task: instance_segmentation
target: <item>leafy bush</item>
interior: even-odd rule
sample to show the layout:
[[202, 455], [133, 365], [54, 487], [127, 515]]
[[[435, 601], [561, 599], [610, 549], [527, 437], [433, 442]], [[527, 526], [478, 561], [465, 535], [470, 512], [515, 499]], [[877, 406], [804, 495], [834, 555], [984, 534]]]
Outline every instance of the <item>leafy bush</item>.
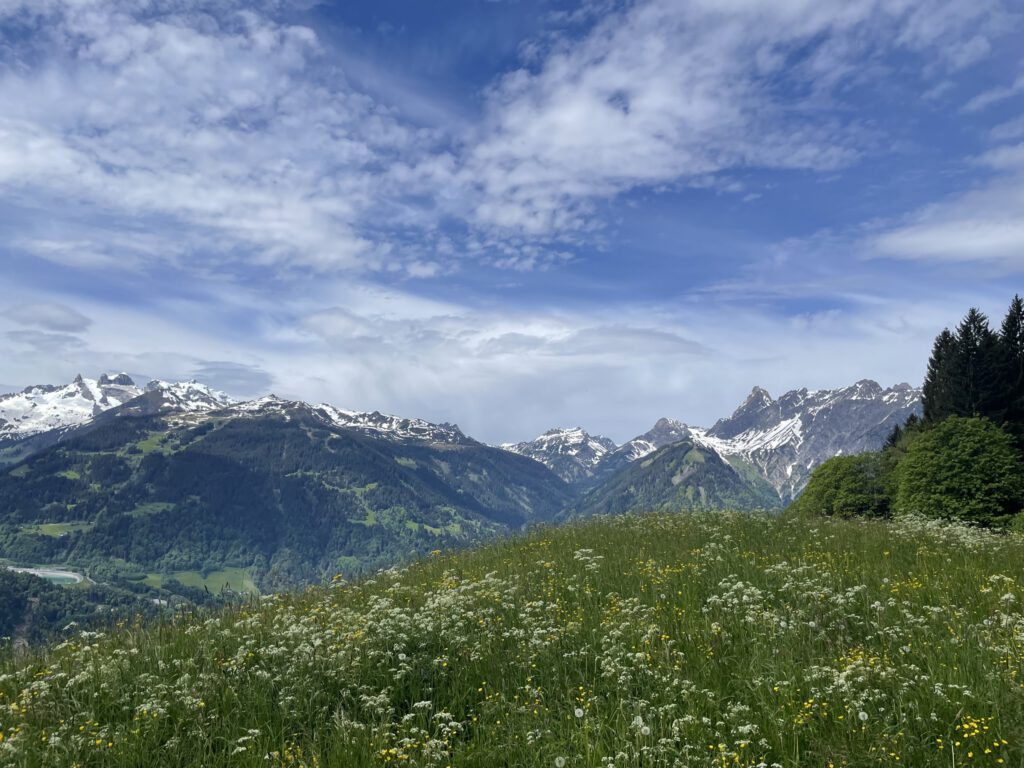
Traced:
[[985, 418], [965, 418], [953, 416], [937, 424], [915, 439], [896, 468], [893, 510], [896, 514], [915, 513], [935, 517], [964, 520], [986, 525], [1003, 525], [1024, 507], [1024, 481], [1021, 458], [1013, 446], [1012, 437]]
[[806, 488], [790, 507], [790, 511], [797, 514], [808, 514], [847, 518], [859, 516], [886, 516], [889, 511], [889, 496], [885, 488], [882, 453], [864, 453], [850, 456], [837, 456], [826, 461], [815, 470]]

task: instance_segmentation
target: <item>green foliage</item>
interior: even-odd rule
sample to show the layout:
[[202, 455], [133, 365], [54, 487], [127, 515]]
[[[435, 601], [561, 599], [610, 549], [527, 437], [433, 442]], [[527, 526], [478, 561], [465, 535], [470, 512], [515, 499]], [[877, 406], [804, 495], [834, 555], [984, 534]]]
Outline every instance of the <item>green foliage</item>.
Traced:
[[1013, 447], [1024, 448], [1024, 300], [1015, 295], [998, 333], [992, 330], [985, 315], [972, 307], [953, 333], [946, 328], [935, 338], [923, 387], [923, 422], [914, 417], [891, 431], [878, 457], [827, 461], [814, 474], [792, 510], [844, 516], [884, 514], [887, 508], [896, 513], [914, 512], [936, 517], [963, 519], [984, 525], [1004, 524], [1024, 503], [1024, 463]]
[[152, 595], [141, 597], [126, 590], [92, 584], [83, 584], [72, 587], [59, 586], [34, 575], [16, 572], [0, 567], [0, 636], [23, 643], [37, 644], [74, 633], [73, 627], [104, 627], [139, 616], [155, 617], [161, 611], [152, 600]]
[[[889, 514], [889, 493], [886, 483], [884, 459], [881, 453], [864, 453], [858, 455], [833, 457], [816, 469], [802, 493], [790, 506], [788, 511], [794, 513], [846, 518], [861, 516], [883, 517]], [[901, 440], [903, 434], [901, 429], [899, 436]]]
[[437, 557], [360, 582], [274, 598], [100, 637], [86, 637], [6, 663], [0, 671], [0, 698], [4, 703], [4, 764], [23, 766], [278, 768], [285, 766], [517, 768], [647, 768], [749, 766], [1020, 766], [1024, 763], [1024, 702], [1019, 681], [1024, 662], [1019, 633], [1024, 621], [1024, 541], [930, 520], [865, 521], [782, 519], [755, 514], [693, 514], [613, 518], [566, 526], [467, 553]]
[[952, 416], [932, 427], [914, 440], [895, 470], [896, 491], [892, 509], [898, 514], [912, 513], [944, 518], [966, 520], [984, 525], [1003, 524], [1024, 506], [1024, 477], [1021, 460], [1009, 435], [987, 419]]
[[1000, 379], [1004, 394], [1004, 399], [1002, 404], [1005, 426], [1015, 438], [1018, 447], [1024, 448], [1024, 299], [1016, 295], [1000, 328], [1000, 340], [1003, 352], [1001, 362]]
[[997, 334], [992, 330], [985, 315], [974, 308], [970, 309], [953, 334], [947, 328], [935, 339], [923, 387], [924, 420], [929, 424], [937, 423], [950, 416], [985, 417], [1019, 435], [1024, 435], [1024, 300], [1015, 296]]
[[615, 515], [633, 511], [652, 510], [678, 511], [683, 510], [741, 509], [776, 508], [780, 506], [779, 496], [761, 475], [735, 468], [714, 452], [704, 450], [688, 439], [667, 446], [632, 464], [584, 495], [571, 511], [574, 515], [585, 516], [599, 514]]

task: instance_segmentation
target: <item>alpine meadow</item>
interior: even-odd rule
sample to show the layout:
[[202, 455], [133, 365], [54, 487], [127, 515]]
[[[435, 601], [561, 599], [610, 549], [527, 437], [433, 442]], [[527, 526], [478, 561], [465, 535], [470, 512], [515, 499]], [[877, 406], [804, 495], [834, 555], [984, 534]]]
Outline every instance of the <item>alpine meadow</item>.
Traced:
[[0, 768], [1024, 768], [1024, 14], [1015, 0], [218, 0], [0, 0]]

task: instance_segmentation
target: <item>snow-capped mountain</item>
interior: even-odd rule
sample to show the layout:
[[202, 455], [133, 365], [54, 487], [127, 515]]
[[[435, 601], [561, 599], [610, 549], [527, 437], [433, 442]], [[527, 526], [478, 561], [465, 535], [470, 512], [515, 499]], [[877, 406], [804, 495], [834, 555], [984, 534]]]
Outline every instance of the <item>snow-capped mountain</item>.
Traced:
[[238, 401], [224, 393], [213, 389], [206, 385], [194, 381], [171, 383], [157, 380], [153, 380], [146, 385], [146, 393], [157, 393], [165, 410], [190, 413], [206, 412], [223, 408], [234, 404]]
[[630, 461], [634, 461], [647, 455], [665, 446], [687, 438], [691, 436], [691, 431], [688, 426], [676, 420], [667, 418], [660, 418], [652, 429], [645, 433], [636, 437], [620, 446], [615, 453]]
[[199, 412], [227, 406], [235, 401], [226, 395], [194, 382], [171, 383], [154, 380], [141, 389], [126, 373], [100, 375], [97, 379], [87, 379], [79, 375], [68, 385], [37, 385], [28, 387], [20, 393], [0, 396], [0, 442], [13, 442], [49, 432], [65, 430], [85, 424], [101, 414], [115, 409], [129, 407], [148, 412]]
[[45, 385], [30, 386], [19, 393], [0, 396], [0, 441], [16, 440], [52, 430], [65, 428], [85, 423], [103, 411], [119, 406], [137, 397], [144, 392], [124, 373], [113, 375], [103, 374], [97, 379], [86, 379], [79, 375], [69, 384], [61, 386]]
[[369, 412], [350, 411], [326, 404], [315, 405], [282, 399], [272, 395], [242, 403], [204, 384], [195, 381], [181, 382], [151, 381], [142, 389], [127, 374], [104, 375], [94, 380], [79, 376], [70, 384], [63, 386], [38, 385], [29, 387], [20, 393], [0, 396], [0, 443], [9, 445], [39, 435], [44, 435], [44, 442], [31, 446], [34, 450], [60, 439], [60, 435], [73, 428], [84, 426], [103, 414], [105, 418], [160, 415], [172, 423], [197, 423], [210, 417], [227, 418], [280, 413], [287, 417], [302, 410], [332, 426], [352, 429], [373, 436], [432, 443], [475, 443], [455, 425], [446, 423], [436, 424], [423, 420]]
[[360, 412], [341, 409], [327, 404], [312, 405], [304, 402], [281, 399], [274, 395], [269, 395], [262, 398], [237, 404], [212, 414], [219, 418], [226, 416], [255, 416], [277, 413], [288, 419], [299, 413], [309, 415], [333, 426], [351, 429], [376, 437], [384, 437], [396, 440], [408, 440], [432, 443], [456, 443], [461, 444], [475, 442], [461, 431], [457, 425], [446, 423], [435, 424], [424, 420], [383, 414], [379, 412]]
[[567, 483], [574, 483], [592, 476], [595, 468], [608, 454], [616, 449], [616, 444], [606, 437], [590, 434], [580, 427], [552, 429], [533, 440], [519, 443], [501, 445], [503, 449], [532, 458], [546, 465]]
[[708, 430], [692, 429], [696, 441], [727, 457], [740, 456], [755, 465], [784, 499], [793, 498], [805, 485], [814, 467], [833, 456], [878, 449], [894, 426], [902, 423], [913, 413], [921, 413], [921, 390], [904, 383], [885, 389], [872, 380], [862, 380], [850, 386], [838, 389], [810, 391], [806, 389], [789, 391], [775, 401], [763, 388], [755, 387], [745, 401], [730, 417], [719, 420]]
[[646, 456], [665, 446], [690, 438], [692, 434], [690, 428], [681, 422], [668, 418], [660, 418], [650, 430], [628, 441], [610, 453], [594, 468], [592, 475], [606, 477], [616, 473], [633, 462]]
[[[711, 428], [691, 427], [674, 419], [662, 418], [647, 432], [608, 452], [588, 467], [588, 472], [574, 477], [573, 482], [591, 485], [603, 481], [663, 447], [688, 439], [704, 449], [711, 450], [735, 466], [745, 463], [764, 477], [784, 501], [792, 498], [802, 490], [815, 466], [832, 456], [878, 449], [894, 425], [903, 423], [911, 413], [920, 413], [921, 390], [904, 383], [885, 389], [874, 381], [864, 380], [845, 388], [812, 391], [805, 389], [789, 391], [776, 400], [762, 388], [756, 387], [730, 417], [718, 420]], [[558, 453], [526, 453], [559, 473], [561, 465]], [[501, 446], [514, 451], [520, 446]]]

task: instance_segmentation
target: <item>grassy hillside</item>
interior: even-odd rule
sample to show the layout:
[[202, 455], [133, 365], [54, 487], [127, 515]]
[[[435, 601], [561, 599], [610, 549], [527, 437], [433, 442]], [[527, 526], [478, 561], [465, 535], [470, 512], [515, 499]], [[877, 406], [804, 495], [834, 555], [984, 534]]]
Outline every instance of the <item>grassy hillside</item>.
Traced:
[[366, 582], [279, 596], [210, 617], [184, 615], [175, 624], [81, 637], [28, 660], [7, 663], [0, 680], [1, 762], [12, 765], [167, 766], [726, 766], [1023, 765], [1024, 756], [1024, 545], [1020, 540], [914, 520], [897, 523], [795, 520], [728, 514], [627, 517], [572, 525], [456, 556], [434, 556], [405, 570], [388, 572]]
[[600, 482], [585, 494], [572, 508], [571, 513], [582, 516], [653, 510], [771, 509], [781, 506], [779, 496], [765, 478], [750, 465], [737, 457], [734, 466], [715, 453], [700, 447], [690, 440], [683, 440], [664, 447], [644, 458], [633, 462]]

